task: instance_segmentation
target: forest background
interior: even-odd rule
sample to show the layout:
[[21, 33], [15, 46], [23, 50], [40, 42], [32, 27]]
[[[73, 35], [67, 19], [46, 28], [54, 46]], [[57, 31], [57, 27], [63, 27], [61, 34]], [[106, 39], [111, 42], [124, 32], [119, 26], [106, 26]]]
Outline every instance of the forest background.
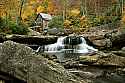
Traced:
[[70, 29], [77, 32], [83, 31], [87, 28], [104, 25], [107, 24], [111, 23], [114, 24], [117, 22], [121, 22], [121, 23], [124, 28], [125, 18], [125, 14], [124, 16], [125, 11], [124, 10], [125, 6], [124, 4], [125, 0], [1, 0], [0, 3], [0, 31], [1, 33], [14, 34], [27, 34], [28, 30], [27, 26], [28, 27], [36, 25], [34, 23], [37, 14], [42, 12], [43, 13], [51, 14], [53, 17], [52, 21], [49, 23], [49, 27], [52, 28]]

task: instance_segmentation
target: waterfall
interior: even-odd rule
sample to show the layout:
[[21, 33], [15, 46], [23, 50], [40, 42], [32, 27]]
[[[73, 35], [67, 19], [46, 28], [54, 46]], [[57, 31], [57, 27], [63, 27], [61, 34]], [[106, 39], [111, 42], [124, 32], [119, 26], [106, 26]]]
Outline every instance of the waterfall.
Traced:
[[78, 45], [79, 47], [78, 51], [77, 49], [78, 53], [87, 53], [97, 51], [99, 51], [91, 46], [87, 45], [87, 44], [84, 38], [82, 37], [81, 36], [82, 42], [82, 43]]
[[[44, 52], [51, 53], [67, 53], [65, 52], [69, 53], [73, 53], [71, 52], [76, 53], [88, 53], [97, 51], [99, 51], [91, 46], [87, 45], [86, 40], [82, 37], [70, 36], [72, 37], [68, 36], [65, 36], [67, 37], [59, 37], [56, 43], [54, 44], [46, 45], [44, 49]], [[35, 51], [38, 52], [39, 51], [41, 47], [40, 47]]]
[[64, 45], [63, 40], [67, 37], [59, 37], [56, 43], [54, 44], [46, 45], [45, 48], [45, 52], [60, 52], [61, 49], [64, 49]]

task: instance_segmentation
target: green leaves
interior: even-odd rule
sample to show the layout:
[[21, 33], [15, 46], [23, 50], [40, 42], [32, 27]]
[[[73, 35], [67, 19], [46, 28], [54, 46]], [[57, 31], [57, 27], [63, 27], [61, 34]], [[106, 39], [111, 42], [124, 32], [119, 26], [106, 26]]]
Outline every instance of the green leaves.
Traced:
[[55, 16], [55, 18], [54, 16], [52, 20], [49, 24], [49, 27], [52, 28], [63, 28], [63, 17], [61, 16]]
[[[1, 18], [0, 21], [0, 32], [8, 34], [18, 34], [22, 35], [27, 34], [28, 30], [27, 26], [26, 26], [23, 24], [22, 23], [18, 24], [17, 24], [8, 18], [7, 19]], [[7, 23], [6, 24], [6, 22], [7, 22]]]

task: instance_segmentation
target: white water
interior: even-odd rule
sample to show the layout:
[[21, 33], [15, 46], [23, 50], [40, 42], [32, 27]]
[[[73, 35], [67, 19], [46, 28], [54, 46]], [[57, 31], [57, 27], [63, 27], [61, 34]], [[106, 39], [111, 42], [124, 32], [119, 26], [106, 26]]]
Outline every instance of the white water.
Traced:
[[99, 51], [91, 46], [87, 45], [87, 44], [84, 38], [82, 37], [81, 36], [82, 42], [82, 43], [77, 46], [79, 46], [78, 53], [87, 53], [91, 51]]
[[[58, 37], [57, 43], [48, 45], [45, 46], [45, 52], [50, 53], [62, 53], [66, 51], [71, 51], [72, 49], [73, 53], [87, 53], [91, 52], [98, 51], [98, 50], [88, 45], [87, 44], [84, 38], [82, 37], [81, 36], [82, 43], [77, 45], [76, 44], [77, 48], [73, 49], [69, 48], [71, 49], [65, 49], [65, 44], [63, 43], [65, 38], [67, 37], [60, 37], [59, 39]], [[69, 40], [70, 42], [70, 39]], [[39, 49], [39, 48], [38, 47], [38, 49]]]
[[67, 37], [60, 37], [59, 39], [58, 37], [57, 43], [53, 44], [52, 44], [45, 46], [45, 52], [60, 52], [59, 48], [60, 49], [63, 49], [64, 47], [63, 40]]

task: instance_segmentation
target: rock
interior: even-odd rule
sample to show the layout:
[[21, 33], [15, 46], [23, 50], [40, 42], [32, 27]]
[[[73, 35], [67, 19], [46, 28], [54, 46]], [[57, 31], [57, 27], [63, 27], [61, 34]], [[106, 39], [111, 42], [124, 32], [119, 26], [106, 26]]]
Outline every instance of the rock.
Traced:
[[55, 28], [51, 28], [53, 29], [48, 29], [48, 32], [47, 33], [51, 35], [56, 35], [60, 32], [59, 29]]
[[125, 51], [125, 47], [121, 47], [123, 48], [120, 50]]
[[96, 77], [97, 76], [93, 73], [84, 71], [79, 70], [75, 70], [72, 69], [68, 70], [69, 72], [79, 76], [85, 79], [90, 79], [91, 77], [91, 79]]
[[105, 66], [106, 66], [113, 67], [111, 66], [120, 67], [125, 67], [125, 57], [121, 57], [111, 53], [105, 53], [106, 56], [100, 57], [97, 62], [92, 65]]
[[[7, 41], [0, 45], [0, 71], [7, 73], [21, 80], [23, 80], [28, 83], [84, 83], [86, 82], [82, 82], [79, 78], [72, 74], [71, 74], [67, 71], [60, 65], [59, 64], [45, 58], [41, 55], [36, 55], [31, 48], [24, 45], [20, 44], [10, 41]], [[16, 81], [15, 83], [17, 83]]]
[[99, 47], [105, 47], [106, 46], [106, 42], [105, 39], [101, 39], [103, 40], [95, 40], [94, 39], [93, 44]]
[[74, 33], [73, 32], [73, 30], [69, 29], [64, 29], [64, 34], [67, 35]]
[[93, 43], [93, 46], [97, 47], [97, 48], [102, 50], [103, 48], [104, 50], [108, 48], [112, 49], [110, 48], [117, 50], [115, 49], [120, 49], [125, 46], [125, 42], [124, 44], [125, 40], [125, 32], [119, 30], [118, 28], [110, 30], [103, 29], [99, 29], [98, 28], [94, 29], [91, 29], [87, 32], [85, 32], [81, 35], [89, 39], [89, 41]]
[[89, 54], [80, 56], [79, 59], [79, 60], [74, 61], [66, 62], [63, 64], [67, 70], [71, 73], [75, 74], [76, 76], [80, 77], [85, 81], [89, 83], [100, 83], [104, 82], [108, 83], [112, 83], [112, 81], [117, 83], [124, 83], [125, 79], [124, 81], [125, 73], [124, 75], [125, 61], [125, 57], [117, 56], [116, 54], [110, 53], [105, 53], [101, 51], [99, 51], [91, 55]]
[[107, 53], [99, 52], [94, 55], [90, 56], [80, 56], [80, 63], [85, 64], [99, 66], [106, 66], [113, 67], [111, 66], [125, 67], [125, 57], [118, 56], [112, 53]]
[[111, 40], [112, 44], [112, 48], [115, 48], [120, 49], [125, 46], [125, 42], [124, 44], [125, 40], [125, 33], [123, 32], [118, 32], [113, 34], [112, 33]]
[[96, 47], [100, 49], [101, 48], [108, 48], [112, 46], [112, 44], [110, 40], [111, 39], [103, 39], [101, 40], [94, 40], [93, 43]]
[[57, 37], [55, 36], [35, 36], [21, 35], [12, 35], [10, 36], [6, 36], [6, 40], [10, 40], [15, 42], [24, 44], [28, 44], [33, 45], [31, 44], [39, 45], [43, 45], [55, 43], [57, 41]]
[[82, 37], [78, 36], [69, 36], [64, 39], [64, 44], [73, 45], [77, 45], [82, 43], [83, 42]]
[[29, 28], [29, 30], [28, 35], [33, 36], [40, 36], [42, 34], [38, 32]]
[[88, 39], [92, 41], [95, 40], [100, 40], [105, 39], [103, 35], [97, 35], [93, 36], [89, 36]]
[[83, 63], [89, 63], [89, 64], [97, 62], [98, 58], [98, 56], [80, 56], [79, 59], [80, 57], [80, 62]]
[[24, 44], [37, 45], [41, 45], [52, 44], [56, 42], [58, 37], [56, 36], [44, 36], [38, 35], [40, 36], [36, 35], [38, 36], [24, 35], [19, 35], [15, 34], [11, 35], [0, 34], [0, 43], [3, 43], [5, 41], [10, 40], [15, 42]]
[[119, 51], [113, 51], [111, 52], [119, 56], [125, 57], [125, 51], [121, 51], [123, 50]]
[[6, 41], [6, 35], [4, 34], [0, 34], [0, 43], [4, 43], [2, 42]]

